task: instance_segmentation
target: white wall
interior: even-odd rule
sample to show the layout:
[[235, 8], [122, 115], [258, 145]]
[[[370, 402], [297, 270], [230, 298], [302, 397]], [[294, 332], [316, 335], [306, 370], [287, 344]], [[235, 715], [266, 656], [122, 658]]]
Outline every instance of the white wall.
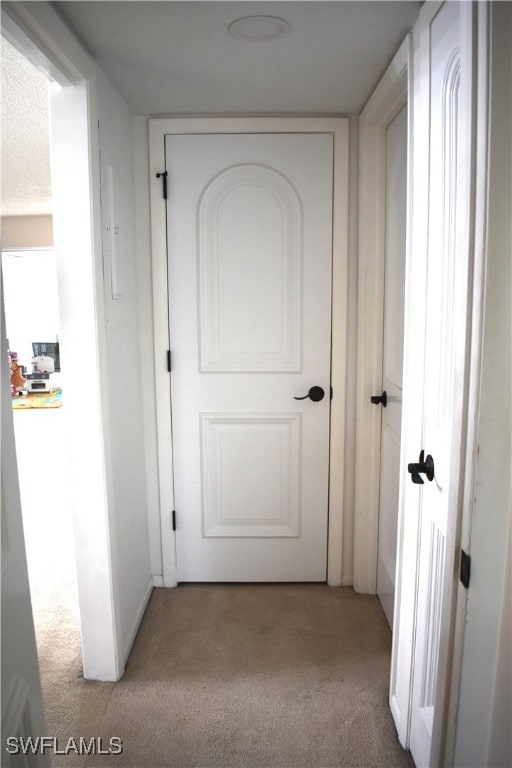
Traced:
[[455, 765], [467, 768], [499, 767], [512, 765], [511, 720], [511, 588], [510, 584], [511, 486], [511, 401], [511, 264], [512, 238], [510, 214], [512, 206], [512, 162], [510, 138], [512, 131], [511, 55], [512, 7], [511, 3], [495, 3], [492, 8], [491, 119], [489, 202], [483, 348], [477, 459], [471, 542], [471, 580], [467, 595], [466, 618], [455, 744]]
[[[95, 177], [99, 177], [97, 156], [93, 168], [90, 164], [97, 152], [97, 139], [89, 151], [90, 128], [88, 87], [85, 82], [77, 87], [60, 89], [57, 85], [51, 89], [51, 159], [55, 246], [57, 261], [61, 332], [61, 365], [66, 374], [66, 426], [71, 474], [71, 486], [84, 676], [91, 679], [116, 680], [122, 672], [121, 634], [118, 625], [118, 578], [112, 532], [115, 511], [111, 493], [112, 475], [108, 436], [108, 389], [105, 366], [101, 260], [101, 240], [93, 235], [99, 223], [99, 213], [91, 203], [91, 188]], [[69, 177], [73, 178], [73, 195], [69, 194]]]
[[145, 439], [143, 419], [143, 406], [147, 384], [141, 381], [141, 353], [139, 331], [139, 287], [136, 250], [132, 117], [129, 109], [110, 83], [99, 73], [98, 80], [98, 107], [101, 168], [104, 295], [106, 334], [106, 360], [110, 424], [110, 446], [114, 506], [115, 504], [114, 533], [117, 562], [120, 621], [125, 653], [129, 651], [152, 585], [148, 527], [148, 492], [146, 477]]

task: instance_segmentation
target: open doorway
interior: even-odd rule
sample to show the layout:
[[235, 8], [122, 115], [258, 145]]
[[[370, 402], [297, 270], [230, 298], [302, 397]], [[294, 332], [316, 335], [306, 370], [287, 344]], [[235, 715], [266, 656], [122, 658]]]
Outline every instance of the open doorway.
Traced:
[[[60, 320], [60, 356], [65, 382], [65, 402], [67, 447], [71, 474], [74, 545], [79, 602], [82, 666], [84, 679], [111, 681], [121, 678], [140, 614], [127, 629], [119, 595], [121, 582], [116, 546], [119, 537], [115, 525], [115, 495], [109, 389], [103, 292], [103, 259], [101, 237], [100, 173], [98, 132], [99, 108], [97, 90], [98, 72], [94, 63], [70, 35], [54, 11], [46, 4], [37, 4], [29, 10], [19, 3], [2, 5], [2, 35], [48, 79], [49, 85], [51, 153], [50, 157], [53, 237], [57, 264]], [[16, 649], [17, 627], [11, 623], [3, 629]], [[28, 591], [14, 596], [23, 602], [23, 612], [30, 610]], [[133, 534], [133, 550], [140, 547], [141, 536]], [[30, 167], [22, 179], [30, 184]], [[12, 484], [17, 493], [17, 470]], [[24, 559], [24, 543], [19, 541], [19, 548]], [[15, 523], [19, 527], [18, 514], [14, 509]], [[141, 514], [139, 533], [146, 516]], [[132, 593], [127, 585], [125, 592], [130, 597]]]
[[[2, 157], [3, 177], [2, 200], [2, 268], [4, 284], [7, 336], [11, 353], [22, 369], [12, 396], [17, 459], [32, 606], [43, 690], [45, 694], [45, 680], [81, 673], [81, 653], [74, 539], [66, 419], [64, 373], [60, 367], [59, 344], [60, 331], [56, 258], [52, 245], [49, 139], [49, 113], [48, 80], [22, 55], [2, 37], [1, 42], [2, 74]], [[55, 704], [45, 696], [45, 709], [50, 710]], [[45, 358], [47, 363], [38, 371], [38, 362]]]

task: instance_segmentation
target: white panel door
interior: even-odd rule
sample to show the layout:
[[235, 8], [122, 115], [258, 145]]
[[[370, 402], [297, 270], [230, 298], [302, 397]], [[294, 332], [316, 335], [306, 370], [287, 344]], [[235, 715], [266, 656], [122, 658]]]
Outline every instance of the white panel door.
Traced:
[[377, 592], [390, 627], [393, 625], [400, 465], [400, 440], [402, 405], [402, 388], [406, 231], [407, 130], [407, 107], [404, 107], [389, 125], [386, 132], [386, 236], [385, 259], [383, 367], [382, 388], [386, 395], [386, 406], [382, 408], [380, 480], [379, 530], [377, 576]]
[[[453, 531], [457, 520], [457, 500], [460, 494], [460, 462], [465, 390], [465, 372], [468, 301], [471, 130], [470, 119], [470, 69], [464, 32], [464, 4], [446, 2], [431, 22], [423, 38], [424, 91], [429, 121], [429, 146], [415, 148], [428, 163], [428, 195], [426, 300], [423, 414], [423, 446], [426, 460], [430, 454], [434, 462], [434, 479], [423, 474], [418, 509], [409, 509], [408, 514], [419, 514], [419, 537], [418, 588], [412, 700], [410, 746], [417, 766], [429, 766], [439, 668], [444, 596], [449, 595], [451, 587], [443, 582], [457, 578]], [[418, 457], [409, 457], [410, 463], [418, 463]]]
[[[170, 334], [173, 359], [171, 385], [178, 581], [325, 581], [326, 569], [330, 388], [333, 141], [330, 134], [167, 135], [166, 139], [166, 166], [169, 176], [167, 211], [168, 233]], [[325, 390], [323, 400], [294, 399], [305, 396], [315, 386]]]

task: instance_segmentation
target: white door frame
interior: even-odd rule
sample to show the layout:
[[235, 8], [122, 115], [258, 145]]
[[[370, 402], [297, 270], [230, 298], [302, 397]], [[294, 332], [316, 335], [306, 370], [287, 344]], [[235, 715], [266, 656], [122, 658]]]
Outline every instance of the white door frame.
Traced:
[[[493, 137], [491, 133], [492, 108], [491, 101], [492, 71], [491, 56], [495, 55], [493, 38], [496, 14], [495, 3], [474, 2], [472, 10], [466, 12], [464, 20], [468, 46], [476, 63], [472, 95], [473, 105], [474, 157], [472, 163], [473, 191], [472, 196], [472, 237], [473, 257], [469, 301], [470, 320], [468, 328], [467, 377], [465, 434], [462, 444], [460, 500], [455, 535], [455, 547], [471, 554], [471, 538], [474, 512], [481, 500], [481, 490], [476, 487], [479, 456], [481, 393], [483, 365], [482, 353], [484, 342], [484, 314], [488, 311], [485, 298], [487, 287], [486, 278], [488, 251], [493, 249], [493, 232], [488, 231], [488, 218], [495, 202], [491, 197], [493, 193], [489, 186], [492, 182], [491, 159]], [[468, 593], [459, 580], [455, 587], [444, 596], [442, 620], [447, 628], [440, 649], [440, 664], [446, 672], [438, 675], [431, 758], [432, 765], [453, 765], [457, 719], [460, 713], [460, 691], [463, 646], [468, 619], [467, 611]]]
[[331, 414], [328, 546], [328, 585], [340, 586], [342, 582], [343, 479], [345, 428], [345, 387], [347, 316], [348, 190], [348, 118], [285, 117], [202, 117], [180, 118], [153, 118], [149, 122], [149, 147], [154, 328], [155, 369], [161, 523], [160, 530], [162, 546], [163, 572], [163, 585], [169, 587], [177, 586], [175, 534], [172, 530], [172, 513], [174, 506], [170, 380], [166, 365], [167, 350], [172, 348], [172, 342], [169, 338], [166, 221], [166, 206], [162, 194], [162, 183], [155, 175], [165, 169], [165, 155], [164, 138], [166, 134], [229, 133], [331, 133], [334, 141], [332, 339], [331, 380], [333, 391]]
[[[445, 763], [470, 766], [511, 764], [510, 711], [510, 638], [510, 601], [512, 544], [511, 493], [511, 347], [510, 256], [512, 241], [510, 218], [512, 199], [510, 139], [512, 128], [512, 95], [509, 78], [503, 75], [511, 68], [510, 36], [512, 31], [512, 7], [510, 3], [482, 4], [478, 6], [479, 40], [478, 53], [479, 59], [478, 76], [482, 87], [478, 91], [476, 219], [475, 249], [486, 249], [475, 277], [475, 318], [481, 309], [482, 355], [479, 344], [472, 347], [477, 372], [481, 368], [478, 384], [470, 393], [468, 411], [473, 414], [475, 435], [470, 434], [468, 445], [479, 448], [472, 473], [466, 480], [464, 504], [473, 513], [463, 522], [462, 547], [472, 555], [475, 577], [457, 605], [455, 637], [464, 636], [463, 650], [457, 641], [447, 722], [458, 722], [455, 738], [448, 739], [443, 757]], [[501, 624], [502, 634], [486, 631]], [[482, 34], [488, 24], [488, 34]]]
[[[49, 3], [35, 3], [31, 8], [17, 2], [3, 2], [2, 7], [2, 31], [9, 41], [39, 69], [57, 83], [50, 88], [52, 145], [51, 161], [54, 237], [57, 265], [61, 328], [61, 349], [66, 372], [66, 408], [69, 427], [69, 451], [73, 485], [76, 490], [73, 513], [84, 678], [115, 682], [123, 675], [125, 659], [119, 615], [116, 558], [111, 538], [113, 495], [109, 452], [106, 448], [109, 438], [108, 390], [104, 323], [98, 124], [96, 89], [96, 66]], [[83, 349], [88, 349], [87, 377], [94, 396], [83, 400]]]
[[[358, 307], [356, 430], [356, 453], [354, 519], [354, 552], [353, 579], [354, 591], [362, 593], [376, 593], [380, 485], [381, 409], [370, 406], [370, 396], [379, 391], [382, 385], [384, 307], [385, 227], [386, 207], [386, 130], [388, 126], [408, 101], [408, 78], [410, 57], [411, 37], [407, 36], [370, 98], [359, 119], [359, 206]], [[408, 200], [410, 193], [410, 186], [408, 177]]]
[[[488, 156], [488, 64], [489, 50], [488, 27], [489, 3], [467, 3], [462, 5], [463, 55], [474, 64], [474, 79], [470, 94], [472, 121], [472, 154], [470, 159], [472, 184], [469, 218], [470, 236], [469, 273], [464, 398], [465, 404], [461, 438], [458, 498], [452, 500], [447, 535], [440, 627], [439, 652], [430, 766], [453, 765], [453, 744], [458, 702], [462, 642], [464, 633], [466, 592], [457, 579], [461, 546], [468, 550], [470, 524], [475, 493], [474, 485], [477, 450], [476, 418], [479, 406], [486, 249], [487, 184]], [[423, 39], [430, 34], [430, 24], [444, 2], [433, 2], [424, 6], [413, 32], [413, 51], [411, 57], [411, 95], [412, 127], [410, 139], [411, 179], [415, 182], [408, 201], [413, 203], [409, 251], [414, 254], [414, 265], [409, 261], [406, 277], [406, 315], [404, 359], [404, 415], [402, 431], [402, 462], [400, 488], [396, 596], [390, 691], [390, 704], [400, 741], [405, 748], [409, 747], [415, 638], [417, 621], [419, 534], [418, 516], [414, 510], [414, 490], [404, 466], [408, 457], [414, 461], [422, 434], [422, 408], [416, 404], [423, 403], [423, 367], [419, 359], [423, 354], [423, 345], [416, 342], [424, 332], [425, 302], [421, 291], [415, 291], [414, 286], [425, 281], [425, 248], [427, 168], [423, 158], [428, 142], [428, 118], [420, 111], [424, 105], [421, 99], [416, 104], [421, 62], [420, 50], [429, 45]]]

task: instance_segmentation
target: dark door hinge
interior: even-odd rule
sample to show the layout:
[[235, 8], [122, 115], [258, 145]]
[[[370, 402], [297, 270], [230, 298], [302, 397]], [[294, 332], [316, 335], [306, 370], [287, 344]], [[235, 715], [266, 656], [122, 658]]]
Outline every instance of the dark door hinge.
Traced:
[[471, 563], [471, 557], [465, 551], [461, 549], [460, 576], [460, 580], [464, 587], [468, 589], [470, 581]]
[[169, 349], [167, 352], [167, 369], [170, 374], [171, 371], [171, 352]]
[[164, 172], [160, 172], [156, 173], [156, 178], [158, 178], [162, 177], [163, 185], [163, 197], [166, 201], [167, 197], [167, 182], [168, 172], [166, 171], [162, 171]]
[[174, 509], [172, 512], [172, 530], [175, 531], [176, 531], [176, 512]]

